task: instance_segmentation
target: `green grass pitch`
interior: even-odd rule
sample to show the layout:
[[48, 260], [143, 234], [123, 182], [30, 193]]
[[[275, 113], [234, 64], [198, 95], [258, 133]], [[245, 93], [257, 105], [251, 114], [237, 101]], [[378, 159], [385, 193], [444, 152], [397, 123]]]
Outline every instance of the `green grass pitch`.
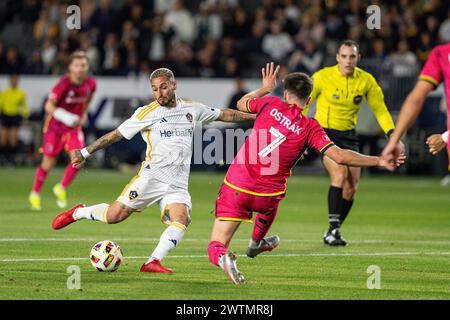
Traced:
[[[58, 211], [50, 188], [61, 178], [62, 168], [52, 172], [42, 191], [43, 211], [38, 213], [29, 211], [27, 200], [35, 169], [25, 169], [0, 169], [0, 299], [253, 299], [450, 299], [450, 204], [449, 189], [440, 187], [438, 178], [385, 176], [362, 178], [354, 208], [342, 229], [344, 237], [350, 242], [346, 248], [329, 248], [322, 243], [322, 236], [327, 224], [327, 204], [328, 179], [325, 175], [307, 176], [296, 174], [288, 180], [287, 197], [282, 201], [278, 216], [269, 234], [278, 234], [281, 238], [280, 246], [276, 250], [253, 259], [247, 258], [244, 253], [251, 231], [251, 224], [242, 224], [230, 247], [239, 255], [238, 264], [247, 281], [245, 285], [236, 288], [221, 270], [209, 263], [206, 250], [214, 217], [213, 211], [216, 194], [225, 173], [193, 172], [190, 179], [190, 190], [193, 202], [192, 222], [182, 242], [163, 263], [174, 270], [174, 275], [144, 274], [139, 272], [139, 268], [154, 248], [163, 229], [157, 206], [149, 208], [116, 225], [107, 225], [99, 222], [81, 221], [59, 231], [52, 231], [50, 223]], [[87, 168], [82, 171], [69, 190], [69, 205], [82, 202], [88, 205], [113, 201], [133, 175]], [[92, 244], [105, 239], [114, 240], [123, 247], [125, 259], [119, 270], [113, 273], [100, 273], [91, 266], [88, 257]], [[67, 267], [77, 265], [81, 271], [81, 290], [67, 289]], [[367, 289], [368, 267], [374, 265], [380, 268], [381, 289]]]

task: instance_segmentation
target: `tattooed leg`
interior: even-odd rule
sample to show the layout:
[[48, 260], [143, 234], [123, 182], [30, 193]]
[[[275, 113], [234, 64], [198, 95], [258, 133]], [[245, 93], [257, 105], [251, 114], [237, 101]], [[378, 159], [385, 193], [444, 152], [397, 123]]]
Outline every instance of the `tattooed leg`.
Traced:
[[137, 210], [127, 206], [120, 202], [116, 201], [112, 204], [111, 204], [107, 210], [106, 215], [106, 222], [109, 224], [113, 224], [118, 223], [128, 218], [132, 213], [136, 211]]

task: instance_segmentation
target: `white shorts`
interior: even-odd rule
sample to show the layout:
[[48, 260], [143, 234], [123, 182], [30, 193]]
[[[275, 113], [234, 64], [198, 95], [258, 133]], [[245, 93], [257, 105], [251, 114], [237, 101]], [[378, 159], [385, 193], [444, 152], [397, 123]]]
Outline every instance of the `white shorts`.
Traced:
[[149, 177], [136, 175], [126, 186], [117, 200], [127, 206], [139, 211], [141, 211], [155, 203], [158, 203], [160, 207], [161, 217], [162, 224], [170, 225], [170, 218], [165, 210], [167, 205], [174, 203], [181, 203], [186, 204], [189, 216], [190, 214], [192, 206], [190, 194], [187, 189], [174, 186]]

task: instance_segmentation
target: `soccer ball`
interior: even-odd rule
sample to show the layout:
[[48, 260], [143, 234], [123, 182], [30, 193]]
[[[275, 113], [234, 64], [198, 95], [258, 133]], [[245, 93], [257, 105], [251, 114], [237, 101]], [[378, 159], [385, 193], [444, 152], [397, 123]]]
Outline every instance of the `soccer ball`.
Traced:
[[113, 272], [113, 271], [117, 270], [123, 260], [123, 255], [122, 250], [120, 246], [109, 240], [104, 240], [95, 244], [91, 250], [90, 257], [90, 261], [94, 268], [95, 268], [99, 271]]

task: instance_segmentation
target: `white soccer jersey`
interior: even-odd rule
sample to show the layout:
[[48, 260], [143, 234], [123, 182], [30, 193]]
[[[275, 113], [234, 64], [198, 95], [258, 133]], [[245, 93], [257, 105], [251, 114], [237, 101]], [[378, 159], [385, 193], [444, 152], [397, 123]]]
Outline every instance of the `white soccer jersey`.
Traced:
[[176, 107], [172, 108], [161, 106], [155, 101], [148, 105], [138, 108], [132, 116], [117, 128], [125, 138], [129, 140], [139, 132], [147, 145], [145, 162], [141, 170], [140, 175], [146, 175], [164, 182], [178, 186], [178, 187], [187, 188], [190, 169], [192, 150], [194, 128], [195, 124], [201, 123], [206, 124], [217, 119], [220, 114], [220, 110], [215, 108], [211, 108], [197, 102], [177, 99]]

